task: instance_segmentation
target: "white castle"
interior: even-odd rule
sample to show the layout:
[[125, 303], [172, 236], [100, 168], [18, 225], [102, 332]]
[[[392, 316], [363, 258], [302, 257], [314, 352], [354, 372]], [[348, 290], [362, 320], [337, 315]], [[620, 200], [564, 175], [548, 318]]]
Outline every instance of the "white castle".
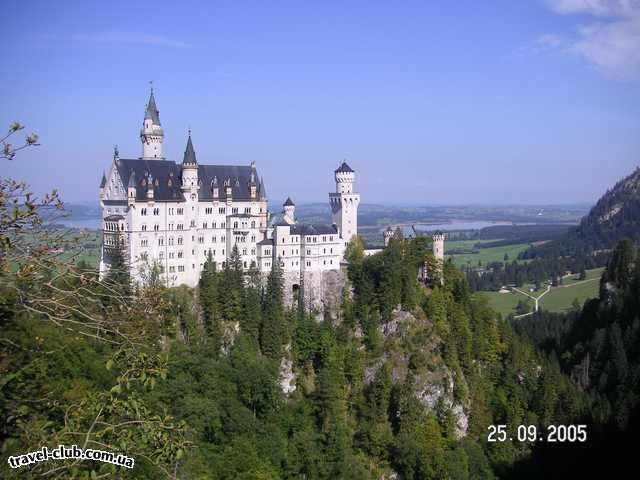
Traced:
[[162, 150], [164, 135], [152, 89], [140, 134], [142, 144], [142, 157], [134, 159], [120, 158], [116, 147], [112, 164], [100, 183], [100, 198], [103, 222], [103, 243], [100, 266], [101, 278], [109, 270], [117, 241], [121, 241], [133, 281], [142, 282], [150, 264], [157, 265], [167, 286], [187, 285], [193, 287], [198, 284], [203, 266], [210, 252], [218, 269], [222, 269], [236, 246], [244, 269], [254, 268], [265, 274], [270, 271], [274, 262], [279, 261], [284, 272], [289, 300], [302, 289], [307, 304], [316, 306], [323, 302], [326, 290], [340, 281], [340, 268], [346, 245], [357, 232], [357, 215], [360, 195], [354, 191], [355, 172], [344, 161], [335, 172], [336, 191], [329, 194], [333, 225], [298, 223], [295, 218], [295, 206], [289, 197], [284, 203], [282, 215], [270, 215], [267, 206], [267, 196], [264, 179], [259, 176], [254, 161], [249, 165], [211, 165], [197, 162], [190, 131], [182, 163], [165, 159]]

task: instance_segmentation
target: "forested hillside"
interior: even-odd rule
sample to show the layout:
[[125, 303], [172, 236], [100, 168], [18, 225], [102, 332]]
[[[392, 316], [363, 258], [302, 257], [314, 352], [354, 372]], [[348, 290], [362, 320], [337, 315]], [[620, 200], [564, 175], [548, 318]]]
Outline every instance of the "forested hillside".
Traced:
[[571, 229], [564, 238], [557, 239], [544, 245], [530, 249], [523, 254], [523, 258], [571, 258], [578, 259], [586, 255], [591, 255], [600, 251], [611, 251], [624, 237], [636, 242], [640, 241], [640, 167], [631, 174], [617, 183], [613, 188], [605, 193], [587, 215], [583, 218], [578, 226]]
[[[424, 258], [432, 262], [425, 239], [393, 242], [382, 254], [365, 258], [359, 243], [349, 249], [349, 277], [354, 295], [346, 295], [341, 310], [320, 315], [298, 308], [289, 311], [282, 303], [282, 277], [277, 265], [265, 284], [243, 274], [236, 260], [217, 273], [208, 261], [199, 289], [165, 289], [152, 270], [144, 288], [130, 286], [124, 264], [117, 264], [104, 281], [98, 281], [92, 268], [69, 266], [55, 277], [44, 269], [51, 250], [43, 249], [39, 257], [19, 257], [20, 269], [3, 268], [2, 299], [2, 442], [4, 455], [19, 454], [47, 445], [73, 444], [122, 452], [136, 459], [136, 468], [117, 472], [125, 478], [275, 479], [280, 478], [491, 478], [508, 476], [515, 463], [528, 457], [532, 445], [525, 442], [486, 442], [489, 424], [507, 424], [512, 435], [519, 424], [571, 423], [587, 410], [586, 399], [554, 363], [540, 355], [470, 291], [463, 275], [450, 264], [444, 265], [444, 286], [426, 290], [415, 281], [418, 267]], [[3, 461], [2, 477], [15, 478], [45, 473], [52, 478], [107, 477], [117, 470], [114, 466], [86, 461], [46, 463], [11, 471]], [[16, 251], [18, 244], [10, 241], [5, 252]]]

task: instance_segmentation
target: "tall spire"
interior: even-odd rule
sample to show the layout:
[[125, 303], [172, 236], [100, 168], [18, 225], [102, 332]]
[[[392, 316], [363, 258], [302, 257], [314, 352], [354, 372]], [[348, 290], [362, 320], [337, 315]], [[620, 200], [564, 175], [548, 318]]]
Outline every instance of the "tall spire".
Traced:
[[161, 125], [159, 117], [159, 112], [157, 108], [154, 96], [153, 87], [151, 87], [150, 97], [146, 108], [145, 115], [145, 119], [151, 119], [154, 125]]
[[197, 164], [196, 156], [192, 142], [191, 135], [191, 131], [189, 130], [188, 140], [184, 155], [183, 162], [183, 164]]

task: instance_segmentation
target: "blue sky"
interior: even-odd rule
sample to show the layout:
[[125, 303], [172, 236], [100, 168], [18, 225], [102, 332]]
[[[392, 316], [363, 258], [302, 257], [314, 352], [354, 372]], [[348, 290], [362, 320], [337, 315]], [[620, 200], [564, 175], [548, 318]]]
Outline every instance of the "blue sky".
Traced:
[[332, 171], [344, 157], [357, 172], [357, 186], [365, 202], [423, 204], [591, 202], [640, 163], [640, 0], [423, 1], [229, 2], [88, 2], [24, 2], [6, 4], [0, 51], [4, 66], [0, 71], [0, 126], [17, 119], [39, 134], [42, 145], [3, 165], [3, 174], [28, 181], [38, 194], [57, 186], [67, 201], [97, 200], [97, 184], [111, 160], [113, 145], [118, 144], [122, 157], [138, 157], [141, 150], [138, 134], [148, 96], [149, 80], [153, 80], [165, 136], [165, 152], [169, 159], [181, 160], [190, 126], [199, 162], [242, 164], [255, 160], [265, 180], [271, 201], [291, 195], [297, 202], [324, 201], [333, 186]]

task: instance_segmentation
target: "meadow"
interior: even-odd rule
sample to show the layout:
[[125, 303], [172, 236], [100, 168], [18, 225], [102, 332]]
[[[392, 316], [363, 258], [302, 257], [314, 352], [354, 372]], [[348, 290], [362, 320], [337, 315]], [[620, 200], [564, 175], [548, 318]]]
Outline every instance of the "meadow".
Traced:
[[[598, 297], [599, 281], [600, 276], [604, 268], [596, 268], [598, 269], [587, 270], [587, 276], [586, 280], [579, 280], [577, 275], [565, 278], [562, 286], [554, 287], [539, 300], [539, 308], [553, 312], [563, 312], [569, 310], [576, 298], [581, 306], [588, 298]], [[503, 316], [515, 313], [516, 307], [519, 301], [524, 300], [533, 308], [533, 301], [524, 295], [517, 292], [506, 293], [502, 294], [497, 292], [480, 292], [480, 294], [485, 296], [489, 299], [491, 306]], [[532, 296], [537, 297], [541, 295], [546, 288], [546, 284], [541, 290], [531, 293]], [[527, 292], [533, 285], [525, 284], [519, 290]]]

